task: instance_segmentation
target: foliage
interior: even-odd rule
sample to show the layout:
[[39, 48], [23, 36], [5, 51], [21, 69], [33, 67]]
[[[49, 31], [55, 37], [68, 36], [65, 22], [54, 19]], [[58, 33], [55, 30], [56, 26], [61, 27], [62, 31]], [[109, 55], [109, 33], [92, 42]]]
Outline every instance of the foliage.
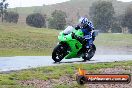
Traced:
[[102, 32], [108, 32], [111, 27], [112, 27], [113, 18], [115, 11], [114, 13], [114, 8], [112, 4], [112, 2], [106, 1], [98, 1], [94, 3], [93, 4], [90, 8], [90, 15], [95, 25], [95, 28], [101, 31]]
[[121, 24], [122, 16], [117, 16], [116, 18], [115, 16], [112, 24], [111, 31], [113, 33], [122, 33], [122, 28]]
[[2, 17], [2, 21], [3, 23], [4, 16], [7, 11], [7, 8], [9, 4], [5, 2], [7, 1], [5, 0], [0, 0], [0, 16]]
[[65, 29], [64, 28], [66, 24], [66, 17], [67, 17], [65, 12], [64, 12], [60, 10], [55, 10], [52, 14], [52, 18], [49, 19], [49, 28], [53, 28], [59, 30]]
[[17, 23], [19, 18], [19, 14], [15, 12], [6, 12], [6, 14], [4, 16], [4, 20], [7, 22], [12, 23], [10, 22]]
[[112, 25], [111, 32], [114, 33], [122, 33], [122, 29], [119, 23], [115, 23]]
[[132, 7], [130, 6], [128, 6], [123, 19], [122, 22], [122, 26], [124, 27], [128, 27], [129, 31], [128, 29], [129, 33], [131, 33], [132, 35]]
[[26, 19], [26, 23], [31, 26], [39, 28], [46, 27], [45, 15], [44, 17], [42, 14], [38, 13], [34, 13], [29, 15], [28, 15]]

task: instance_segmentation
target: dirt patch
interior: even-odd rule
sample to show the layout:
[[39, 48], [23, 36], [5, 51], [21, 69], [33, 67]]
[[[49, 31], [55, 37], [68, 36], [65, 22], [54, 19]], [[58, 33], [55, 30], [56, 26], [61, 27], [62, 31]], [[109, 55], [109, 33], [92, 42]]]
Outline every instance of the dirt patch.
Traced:
[[121, 74], [125, 73], [128, 74], [132, 74], [132, 66], [118, 66], [117, 68], [117, 66], [114, 68], [109, 68], [99, 69], [99, 72], [102, 74]]
[[[53, 88], [53, 86], [58, 85], [68, 85], [70, 87], [74, 88], [72, 85], [76, 83], [76, 85], [78, 85], [75, 80], [75, 77], [74, 77], [70, 75], [64, 75], [66, 76], [62, 76], [58, 79], [50, 79], [46, 81], [44, 80], [40, 80], [36, 79], [30, 80], [19, 81], [20, 84], [24, 86], [34, 86], [36, 88]], [[121, 74], [125, 73], [132, 74], [132, 66], [117, 66], [119, 67], [111, 68], [105, 68], [97, 70], [99, 71], [99, 74]], [[86, 84], [82, 87], [87, 88], [132, 88], [132, 81], [128, 84]], [[76, 86], [76, 88], [80, 88], [78, 87]], [[131, 78], [132, 80], [132, 77]]]
[[58, 79], [50, 79], [46, 81], [44, 80], [35, 79], [29, 80], [19, 81], [20, 84], [24, 86], [34, 86], [36, 88], [53, 88], [53, 86], [58, 85], [64, 84], [65, 85], [72, 85], [73, 81], [75, 81], [75, 79], [71, 76], [65, 75], [67, 76], [63, 76]]

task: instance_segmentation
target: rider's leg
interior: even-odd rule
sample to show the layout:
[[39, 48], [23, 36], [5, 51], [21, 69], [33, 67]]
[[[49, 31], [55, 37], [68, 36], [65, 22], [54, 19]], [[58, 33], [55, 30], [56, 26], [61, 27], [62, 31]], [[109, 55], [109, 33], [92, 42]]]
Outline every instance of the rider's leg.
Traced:
[[93, 43], [93, 39], [92, 38], [87, 40], [86, 48], [89, 49]]

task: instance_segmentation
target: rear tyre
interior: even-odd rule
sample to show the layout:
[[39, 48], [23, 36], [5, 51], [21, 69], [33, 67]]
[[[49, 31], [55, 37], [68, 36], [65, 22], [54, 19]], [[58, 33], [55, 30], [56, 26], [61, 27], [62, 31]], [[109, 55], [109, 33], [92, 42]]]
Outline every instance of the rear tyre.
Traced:
[[90, 60], [94, 55], [96, 50], [96, 46], [95, 45], [91, 45], [93, 46], [89, 49], [87, 50], [86, 51], [83, 57], [81, 57], [85, 60], [83, 61], [89, 60], [90, 62]]
[[54, 49], [52, 53], [52, 59], [56, 62], [60, 62], [65, 56], [64, 50], [65, 51], [63, 46], [59, 44], [60, 45], [57, 45]]

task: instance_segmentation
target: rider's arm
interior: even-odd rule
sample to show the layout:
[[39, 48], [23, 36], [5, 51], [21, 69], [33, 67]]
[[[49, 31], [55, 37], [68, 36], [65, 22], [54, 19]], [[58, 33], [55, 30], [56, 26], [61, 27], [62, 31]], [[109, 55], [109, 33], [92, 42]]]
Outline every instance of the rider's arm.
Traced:
[[94, 30], [92, 33], [92, 38], [94, 42], [96, 36]]
[[82, 43], [82, 42], [86, 39], [80, 36], [75, 35], [75, 33], [73, 33], [72, 36], [72, 38], [77, 40]]
[[75, 28], [76, 30], [80, 29], [80, 26], [78, 24]]

